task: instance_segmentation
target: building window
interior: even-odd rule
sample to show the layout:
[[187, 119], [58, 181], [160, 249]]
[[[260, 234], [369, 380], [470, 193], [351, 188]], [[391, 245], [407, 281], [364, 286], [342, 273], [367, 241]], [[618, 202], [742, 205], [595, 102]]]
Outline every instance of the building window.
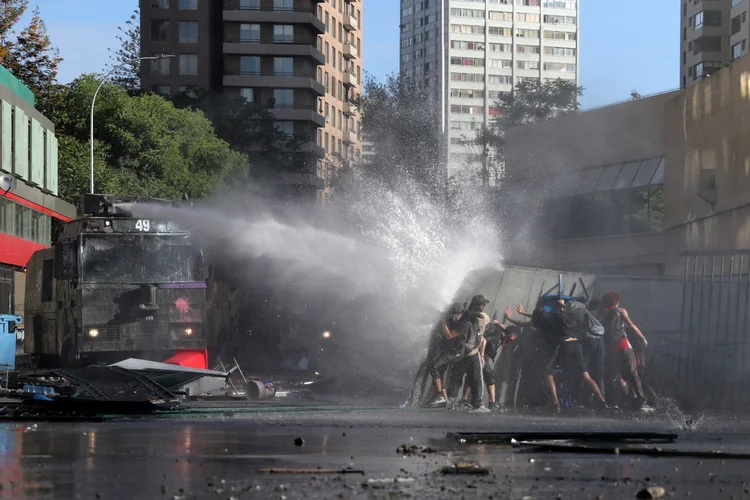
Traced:
[[240, 61], [240, 71], [242, 75], [260, 75], [260, 56], [241, 56]]
[[239, 91], [241, 96], [245, 101], [249, 103], [253, 103], [254, 101], [254, 89], [250, 88], [243, 88]]
[[290, 11], [293, 10], [293, 0], [274, 0], [274, 10], [286, 11]]
[[291, 57], [274, 57], [274, 74], [277, 76], [294, 76], [294, 59]]
[[737, 43], [732, 46], [732, 60], [740, 59], [742, 51], [741, 47], [741, 43]]
[[198, 58], [197, 54], [179, 54], [179, 75], [198, 75]]
[[171, 8], [170, 7], [170, 0], [151, 0], [151, 4], [152, 8], [167, 9]]
[[274, 43], [290, 43], [294, 42], [294, 25], [274, 25]]
[[274, 92], [275, 108], [294, 108], [294, 93], [293, 89], [275, 89]]
[[294, 125], [292, 121], [275, 121], [274, 124], [275, 128], [280, 132], [290, 136], [294, 134]]
[[260, 42], [261, 35], [260, 24], [240, 24], [240, 42], [251, 42], [256, 43]]
[[168, 96], [171, 94], [171, 90], [170, 86], [166, 85], [153, 85], [152, 87], [152, 91], [157, 94]]
[[198, 10], [198, 0], [179, 0], [179, 9], [182, 10]]
[[240, 0], [240, 9], [243, 10], [259, 10], [260, 8], [260, 0]]
[[179, 21], [179, 43], [198, 43], [198, 21]]
[[[171, 70], [170, 63], [170, 58], [163, 58], [161, 59], [155, 59], [151, 61], [151, 73], [155, 75], [169, 75]], [[157, 54], [153, 54], [153, 56], [157, 56]]]
[[167, 20], [151, 20], [151, 41], [169, 41], [169, 34], [170, 22]]

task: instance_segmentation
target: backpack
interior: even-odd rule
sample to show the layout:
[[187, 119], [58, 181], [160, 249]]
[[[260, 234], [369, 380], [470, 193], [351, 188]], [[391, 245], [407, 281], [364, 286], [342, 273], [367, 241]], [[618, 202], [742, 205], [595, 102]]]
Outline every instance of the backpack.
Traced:
[[496, 325], [490, 324], [485, 331], [485, 335], [484, 336], [486, 340], [485, 355], [486, 358], [494, 360], [498, 354], [498, 350], [503, 341], [504, 335]]
[[606, 345], [615, 345], [624, 337], [626, 337], [626, 330], [625, 325], [618, 313], [618, 309], [614, 309], [604, 312], [603, 317], [602, 315], [601, 323], [604, 328], [604, 340]]
[[577, 302], [573, 302], [568, 305], [567, 312], [570, 318], [570, 325], [573, 330], [568, 332], [571, 336], [579, 340], [590, 338], [599, 338], [603, 337], [605, 333], [605, 329], [601, 323], [588, 310], [584, 304]]

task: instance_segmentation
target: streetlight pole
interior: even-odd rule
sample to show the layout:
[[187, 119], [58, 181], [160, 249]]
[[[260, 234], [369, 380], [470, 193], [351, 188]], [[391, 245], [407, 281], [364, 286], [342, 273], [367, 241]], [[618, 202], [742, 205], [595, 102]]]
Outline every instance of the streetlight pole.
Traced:
[[[92, 100], [90, 116], [90, 193], [94, 194], [94, 113], [96, 98], [101, 88], [113, 73], [128, 63], [127, 61], [113, 67], [101, 80], [95, 92]], [[154, 56], [140, 57], [138, 61], [151, 60], [157, 60], [176, 57], [172, 54], [160, 54], [162, 55]]]

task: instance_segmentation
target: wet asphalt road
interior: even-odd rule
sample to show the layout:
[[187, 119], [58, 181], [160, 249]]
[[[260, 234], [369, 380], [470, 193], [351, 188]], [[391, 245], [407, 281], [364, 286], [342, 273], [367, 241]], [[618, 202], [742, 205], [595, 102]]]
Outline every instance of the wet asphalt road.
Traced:
[[[112, 499], [375, 498], [617, 499], [632, 499], [643, 486], [656, 485], [665, 488], [667, 498], [726, 499], [750, 498], [750, 492], [744, 482], [750, 474], [749, 461], [687, 458], [658, 458], [617, 455], [596, 455], [529, 452], [504, 446], [462, 444], [446, 438], [446, 431], [533, 431], [566, 430], [611, 431], [640, 430], [679, 431], [680, 439], [674, 448], [750, 452], [749, 424], [739, 420], [707, 419], [693, 432], [681, 432], [679, 420], [660, 416], [643, 422], [618, 418], [552, 418], [509, 415], [472, 415], [442, 410], [377, 410], [338, 408], [249, 408], [235, 407], [220, 412], [93, 424], [40, 424], [33, 430], [26, 424], [0, 426], [0, 498]], [[260, 468], [288, 468], [355, 468], [364, 470], [364, 475], [315, 474], [311, 475], [259, 475]], [[488, 477], [444, 476], [437, 472], [441, 466], [460, 461], [475, 461], [492, 469]], [[425, 455], [404, 457], [395, 451], [400, 444], [430, 445], [439, 451]], [[293, 445], [296, 437], [305, 439], [302, 447]]]

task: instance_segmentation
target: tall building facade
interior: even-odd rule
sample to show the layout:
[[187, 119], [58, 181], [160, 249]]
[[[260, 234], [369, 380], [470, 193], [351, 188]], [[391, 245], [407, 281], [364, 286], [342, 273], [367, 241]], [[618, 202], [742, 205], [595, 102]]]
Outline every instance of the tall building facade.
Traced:
[[142, 88], [170, 96], [194, 86], [244, 97], [249, 101], [268, 108], [275, 118], [275, 126], [284, 132], [307, 138], [318, 146], [321, 158], [316, 175], [324, 178], [332, 157], [354, 158], [361, 154], [361, 142], [358, 136], [360, 121], [357, 111], [349, 102], [350, 97], [359, 93], [362, 70], [362, 0], [141, 0], [141, 56], [151, 56], [164, 53], [175, 54], [176, 58], [151, 61], [143, 66], [141, 73]]
[[401, 0], [401, 36], [400, 63], [401, 73], [412, 78], [434, 92], [435, 99], [440, 103], [447, 140], [449, 174], [466, 165], [473, 153], [464, 144], [464, 139], [471, 139], [474, 131], [492, 120], [495, 113], [494, 105], [500, 96], [511, 91], [517, 83], [526, 79], [566, 79], [579, 82], [579, 8], [577, 0]]
[[750, 24], [748, 20], [748, 10], [750, 10], [750, 0], [704, 0], [698, 1], [682, 0], [681, 15], [681, 87], [686, 88], [697, 83], [703, 78], [712, 74], [731, 62], [747, 54], [750, 35]]
[[53, 221], [68, 222], [76, 217], [76, 207], [58, 198], [58, 145], [54, 124], [35, 108], [35, 95], [7, 70], [0, 65], [0, 314], [23, 314], [24, 307], [25, 277], [24, 268], [34, 252], [47, 247], [51, 244]]

